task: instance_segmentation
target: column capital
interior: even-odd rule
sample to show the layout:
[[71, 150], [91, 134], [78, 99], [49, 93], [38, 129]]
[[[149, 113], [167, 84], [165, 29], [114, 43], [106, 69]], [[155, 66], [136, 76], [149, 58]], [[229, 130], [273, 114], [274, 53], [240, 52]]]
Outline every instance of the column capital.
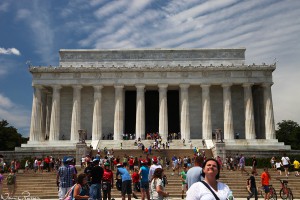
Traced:
[[37, 89], [43, 89], [45, 87], [43, 85], [39, 84], [34, 84], [31, 86]]
[[191, 84], [183, 83], [178, 85], [180, 86], [179, 87], [182, 89], [188, 89], [190, 85]]
[[224, 83], [221, 85], [223, 88], [230, 87], [234, 84], [230, 83]]
[[124, 87], [124, 85], [120, 85], [118, 84], [113, 86], [115, 87], [113, 88], [118, 89], [123, 89]]
[[243, 82], [242, 87], [250, 87], [254, 85], [253, 83], [244, 83]]
[[203, 88], [208, 88], [212, 85], [208, 84], [201, 84], [200, 87]]
[[51, 87], [55, 90], [59, 90], [63, 87], [60, 85], [51, 85]]
[[145, 84], [135, 84], [135, 86], [138, 90], [139, 89], [143, 90], [145, 88]]
[[82, 85], [72, 85], [73, 89], [82, 89]]
[[103, 85], [93, 85], [94, 90], [97, 91], [101, 91], [102, 88], [103, 90]]
[[168, 86], [168, 84], [158, 84], [159, 89], [166, 89]]
[[275, 83], [272, 82], [270, 83], [262, 83], [261, 86], [264, 87], [270, 87]]

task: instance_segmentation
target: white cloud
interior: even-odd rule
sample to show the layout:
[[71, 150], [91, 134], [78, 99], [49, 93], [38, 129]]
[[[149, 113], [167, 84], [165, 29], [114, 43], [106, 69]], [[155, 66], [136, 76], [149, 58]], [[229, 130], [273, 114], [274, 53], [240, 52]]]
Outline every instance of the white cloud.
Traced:
[[23, 134], [24, 136], [29, 134], [28, 133], [30, 122], [30, 111], [23, 107], [24, 106], [14, 104], [9, 98], [0, 93], [0, 120], [5, 119], [3, 120], [7, 120], [10, 124], [12, 126], [19, 129], [19, 132]]
[[1, 12], [5, 12], [8, 11], [9, 6], [9, 2], [8, 1], [0, 3], [0, 10]]
[[18, 49], [14, 48], [10, 48], [6, 49], [4, 48], [0, 48], [0, 54], [3, 54], [12, 55], [10, 54], [15, 55], [19, 55], [17, 56], [21, 55], [20, 51]]

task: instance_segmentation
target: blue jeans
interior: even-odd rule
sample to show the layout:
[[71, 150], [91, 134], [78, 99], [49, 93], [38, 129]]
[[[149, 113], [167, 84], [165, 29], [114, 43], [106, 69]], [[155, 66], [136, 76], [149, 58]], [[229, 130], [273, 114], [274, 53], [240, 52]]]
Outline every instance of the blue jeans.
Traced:
[[100, 200], [102, 199], [101, 192], [101, 184], [93, 184], [90, 186], [89, 195], [91, 200]]

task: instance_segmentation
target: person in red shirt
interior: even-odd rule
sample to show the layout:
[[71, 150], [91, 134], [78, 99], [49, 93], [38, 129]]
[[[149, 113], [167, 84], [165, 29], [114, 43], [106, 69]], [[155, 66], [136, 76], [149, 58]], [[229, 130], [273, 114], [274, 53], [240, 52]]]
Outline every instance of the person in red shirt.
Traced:
[[265, 200], [269, 200], [270, 193], [269, 184], [271, 177], [268, 171], [268, 168], [264, 168], [264, 172], [261, 175], [261, 181], [262, 185], [264, 188], [265, 194], [264, 198]]
[[134, 170], [134, 159], [132, 155], [129, 160], [129, 168], [130, 172], [133, 172]]
[[132, 173], [132, 177], [133, 187], [134, 185], [133, 190], [133, 196], [135, 199], [139, 199], [138, 198], [136, 194], [138, 192], [140, 192], [140, 178], [138, 172], [139, 170], [136, 168], [135, 167], [133, 174]]
[[113, 187], [113, 180], [114, 182], [113, 176], [113, 172], [108, 168], [110, 168], [110, 164], [107, 162], [105, 163], [104, 164], [104, 171], [102, 181], [103, 200], [110, 199], [111, 199], [111, 190]]

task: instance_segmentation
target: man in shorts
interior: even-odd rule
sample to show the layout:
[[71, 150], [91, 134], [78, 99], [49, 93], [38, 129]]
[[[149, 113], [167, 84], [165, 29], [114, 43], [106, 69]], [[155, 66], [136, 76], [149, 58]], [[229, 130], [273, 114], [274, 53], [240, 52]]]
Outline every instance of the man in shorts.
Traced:
[[300, 164], [298, 160], [297, 162], [296, 158], [293, 163], [294, 167], [295, 175], [297, 178], [299, 175], [299, 170]]
[[116, 176], [117, 178], [119, 174], [120, 175], [122, 180], [122, 191], [121, 189], [122, 200], [125, 200], [125, 196], [126, 194], [128, 195], [128, 199], [131, 199], [132, 189], [132, 182], [131, 177], [129, 173], [125, 167], [121, 164], [117, 164], [117, 171]]
[[270, 175], [268, 171], [268, 168], [264, 168], [264, 172], [261, 175], [261, 182], [263, 189], [264, 187], [265, 194], [264, 198], [265, 200], [269, 200], [270, 193], [269, 184], [270, 179]]
[[184, 194], [187, 190], [186, 178], [187, 174], [187, 164], [184, 164], [183, 169], [183, 170], [184, 171], [180, 172], [180, 176], [182, 183], [182, 199], [184, 199]]
[[149, 177], [149, 173], [150, 169], [149, 169], [147, 160], [143, 160], [142, 162], [141, 160], [141, 167], [139, 171], [139, 175], [141, 176], [141, 180], [140, 184], [141, 192], [142, 197], [140, 198], [143, 200], [147, 197], [147, 199], [150, 199], [149, 182], [150, 181], [152, 181], [148, 179]]

